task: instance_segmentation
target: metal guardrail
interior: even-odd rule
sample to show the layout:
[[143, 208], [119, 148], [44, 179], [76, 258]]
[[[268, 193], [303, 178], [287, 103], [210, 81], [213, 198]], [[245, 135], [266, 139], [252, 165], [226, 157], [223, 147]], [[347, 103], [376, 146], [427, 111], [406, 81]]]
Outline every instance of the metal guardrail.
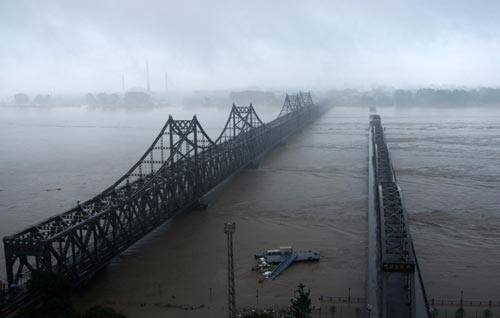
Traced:
[[367, 298], [365, 297], [344, 297], [346, 296], [341, 297], [331, 296], [320, 296], [318, 299], [322, 302], [328, 302], [347, 303], [357, 303], [366, 304], [367, 302]]
[[436, 299], [432, 298], [430, 301], [432, 307], [437, 306], [457, 306], [468, 307], [466, 306], [475, 307], [500, 307], [500, 301], [484, 300], [462, 300], [440, 299]]

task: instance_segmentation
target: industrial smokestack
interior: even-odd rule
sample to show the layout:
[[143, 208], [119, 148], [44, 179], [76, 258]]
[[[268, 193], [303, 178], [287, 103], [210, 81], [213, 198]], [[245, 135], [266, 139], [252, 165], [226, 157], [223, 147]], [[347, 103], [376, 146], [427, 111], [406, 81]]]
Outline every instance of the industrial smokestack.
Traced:
[[149, 67], [149, 63], [150, 62], [146, 61], [146, 65], [147, 81], [146, 85], [147, 87], [147, 91], [149, 94], [150, 90], [150, 80]]
[[165, 91], [167, 94], [168, 90], [168, 72], [165, 72]]

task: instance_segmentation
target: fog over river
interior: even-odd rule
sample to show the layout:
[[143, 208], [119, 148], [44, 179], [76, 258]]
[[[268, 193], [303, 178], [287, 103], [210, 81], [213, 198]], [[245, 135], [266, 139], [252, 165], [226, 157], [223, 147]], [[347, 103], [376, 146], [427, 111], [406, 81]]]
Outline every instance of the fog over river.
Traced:
[[[349, 287], [353, 296], [365, 297], [367, 232], [367, 144], [368, 112], [367, 108], [335, 107], [261, 160], [259, 168], [243, 170], [208, 195], [208, 210], [185, 213], [168, 222], [118, 257], [83, 290], [75, 296], [77, 307], [84, 308], [99, 303], [109, 304], [131, 317], [160, 317], [169, 311], [169, 317], [219, 317], [226, 312], [226, 249], [223, 222], [236, 221], [235, 246], [236, 285], [238, 306], [286, 306], [299, 281], [310, 287], [314, 304], [320, 295], [345, 296]], [[492, 109], [409, 109], [379, 108], [399, 183], [402, 188], [411, 222], [412, 235], [429, 297], [458, 299], [462, 289], [466, 299], [498, 299], [500, 256], [500, 214], [498, 210], [500, 182], [500, 112]], [[176, 119], [188, 119], [195, 113], [210, 135], [217, 137], [231, 108], [197, 109], [163, 108], [145, 111], [99, 110], [84, 108], [60, 108], [40, 109], [0, 108], [0, 235], [5, 236], [70, 207], [97, 194], [122, 175], [140, 156], [149, 145], [171, 113]], [[322, 256], [320, 263], [296, 264], [275, 280], [259, 284], [260, 275], [250, 270], [256, 252], [289, 244], [299, 250], [319, 250]], [[254, 106], [264, 122], [273, 119], [280, 110]], [[157, 304], [204, 306], [200, 309], [187, 311]], [[4, 276], [3, 245], [0, 251], [0, 276]]]

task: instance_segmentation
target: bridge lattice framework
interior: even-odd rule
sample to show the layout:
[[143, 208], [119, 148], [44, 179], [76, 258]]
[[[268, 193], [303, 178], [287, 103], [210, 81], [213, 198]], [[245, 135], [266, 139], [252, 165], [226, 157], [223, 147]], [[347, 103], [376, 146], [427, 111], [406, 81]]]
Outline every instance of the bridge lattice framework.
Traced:
[[286, 95], [281, 111], [276, 119], [264, 124], [251, 104], [245, 107], [233, 105], [225, 126], [217, 139], [211, 140], [195, 115], [191, 120], [175, 120], [170, 116], [152, 144], [137, 162], [117, 181], [97, 196], [66, 211], [3, 239], [5, 251], [8, 284], [20, 285], [28, 281], [34, 271], [62, 273], [76, 286], [88, 280], [112, 259], [174, 215], [199, 203], [200, 198], [230, 176], [256, 160], [321, 113], [320, 107], [315, 106], [310, 93], [299, 93], [295, 95]]

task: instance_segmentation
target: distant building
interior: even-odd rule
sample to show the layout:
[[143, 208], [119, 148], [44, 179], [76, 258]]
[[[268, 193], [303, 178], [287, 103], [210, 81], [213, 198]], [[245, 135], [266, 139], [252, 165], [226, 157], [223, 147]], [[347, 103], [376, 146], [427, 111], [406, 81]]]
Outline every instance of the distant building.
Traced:
[[23, 93], [19, 93], [15, 95], [14, 96], [14, 103], [17, 105], [26, 105], [28, 104], [30, 100], [28, 95]]
[[92, 94], [91, 93], [87, 93], [85, 97], [86, 104], [89, 106], [97, 106], [97, 101], [96, 97]]
[[103, 92], [95, 94], [89, 93], [85, 95], [85, 100], [87, 105], [93, 107], [140, 107], [151, 106], [153, 103], [153, 101], [150, 94], [145, 91], [138, 89], [139, 90], [130, 91], [126, 92], [122, 97], [121, 94], [113, 93], [105, 93]]
[[120, 102], [120, 96], [117, 94], [113, 93], [113, 94], [104, 93], [100, 93], [96, 96], [99, 107], [100, 106], [108, 107], [111, 106], [118, 106]]
[[46, 106], [50, 104], [51, 100], [51, 96], [47, 94], [38, 94], [34, 99], [34, 103], [39, 106]]
[[95, 107], [99, 106], [100, 107], [109, 107], [120, 106], [121, 100], [121, 98], [119, 94], [113, 93], [110, 94], [106, 93], [100, 93], [93, 95], [95, 94], [88, 93], [85, 97], [86, 104], [89, 106]]
[[151, 97], [148, 93], [144, 92], [134, 91], [132, 92], [127, 92], [124, 97], [123, 102], [124, 105], [130, 107], [134, 107], [147, 106], [151, 105], [152, 102]]

